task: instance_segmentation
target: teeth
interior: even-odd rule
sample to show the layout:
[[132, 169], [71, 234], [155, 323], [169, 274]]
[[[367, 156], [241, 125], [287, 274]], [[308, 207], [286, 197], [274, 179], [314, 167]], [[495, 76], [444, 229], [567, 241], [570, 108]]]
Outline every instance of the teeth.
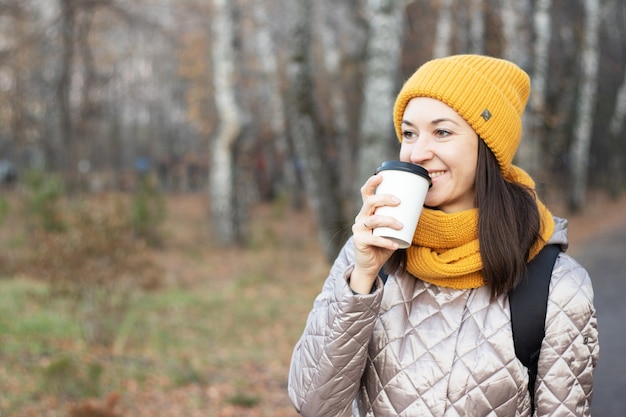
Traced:
[[444, 174], [444, 171], [438, 171], [436, 172], [430, 172], [429, 174], [431, 178], [434, 178]]

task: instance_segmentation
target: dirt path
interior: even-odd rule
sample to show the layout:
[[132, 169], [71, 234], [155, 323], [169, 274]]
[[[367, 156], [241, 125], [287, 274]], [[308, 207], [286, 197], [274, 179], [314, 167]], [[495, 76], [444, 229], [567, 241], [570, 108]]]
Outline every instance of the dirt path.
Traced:
[[590, 200], [589, 208], [583, 214], [569, 217], [570, 235], [571, 242], [569, 251], [588, 271], [592, 279], [595, 297], [594, 302], [597, 312], [600, 349], [600, 358], [594, 374], [594, 392], [592, 404], [592, 415], [603, 416], [626, 416], [626, 398], [622, 395], [626, 388], [626, 363], [623, 359], [623, 354], [626, 349], [626, 340], [623, 335], [624, 324], [626, 320], [626, 306], [623, 301], [626, 288], [626, 197], [614, 202], [600, 196]]
[[595, 297], [594, 302], [597, 312], [600, 349], [600, 356], [597, 368], [594, 374], [594, 394], [592, 404], [593, 415], [602, 416], [626, 416], [626, 399], [623, 394], [626, 389], [626, 363], [623, 359], [623, 354], [626, 350], [626, 340], [623, 335], [624, 325], [626, 321], [626, 305], [623, 301], [626, 287], [626, 229], [616, 229], [610, 233], [597, 236], [585, 242], [585, 248], [577, 258], [590, 274], [593, 284]]
[[549, 203], [549, 207], [554, 215], [568, 219], [568, 235], [570, 242], [570, 248], [568, 252], [575, 256], [585, 250], [586, 242], [590, 241], [601, 236], [609, 234], [619, 229], [626, 229], [626, 195], [617, 200], [612, 200], [603, 194], [595, 193], [588, 198], [588, 203], [583, 213], [574, 215], [568, 214], [563, 203]]

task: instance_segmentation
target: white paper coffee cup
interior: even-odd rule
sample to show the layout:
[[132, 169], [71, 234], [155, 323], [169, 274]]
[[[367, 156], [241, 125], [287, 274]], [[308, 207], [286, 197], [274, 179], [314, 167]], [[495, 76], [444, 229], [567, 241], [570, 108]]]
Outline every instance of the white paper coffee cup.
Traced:
[[383, 180], [376, 190], [376, 194], [391, 194], [400, 199], [400, 204], [396, 206], [386, 206], [377, 208], [374, 214], [392, 216], [403, 224], [403, 228], [399, 230], [386, 227], [378, 227], [373, 230], [374, 235], [394, 239], [402, 249], [410, 246], [421, 214], [426, 194], [432, 183], [427, 170], [418, 165], [400, 161], [385, 161], [376, 170], [376, 174], [381, 175]]

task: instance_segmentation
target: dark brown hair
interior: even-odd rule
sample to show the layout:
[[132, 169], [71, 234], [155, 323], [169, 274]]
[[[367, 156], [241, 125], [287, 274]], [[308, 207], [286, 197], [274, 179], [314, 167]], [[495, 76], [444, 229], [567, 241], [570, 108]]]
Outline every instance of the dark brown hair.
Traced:
[[521, 184], [506, 181], [502, 175], [495, 156], [487, 146], [480, 139], [475, 187], [476, 187], [476, 205], [479, 209], [478, 228], [480, 251], [483, 264], [483, 275], [494, 296], [506, 293], [513, 289], [524, 273], [531, 248], [539, 236], [540, 218], [533, 190]]
[[[506, 293], [513, 289], [524, 273], [530, 249], [539, 236], [540, 218], [534, 195], [534, 191], [523, 185], [506, 181], [502, 175], [496, 157], [481, 139], [479, 141], [475, 188], [476, 193], [475, 204], [478, 209], [478, 233], [480, 252], [483, 265], [483, 275], [494, 296]], [[406, 250], [399, 250], [394, 253], [385, 266], [387, 272], [406, 270]]]

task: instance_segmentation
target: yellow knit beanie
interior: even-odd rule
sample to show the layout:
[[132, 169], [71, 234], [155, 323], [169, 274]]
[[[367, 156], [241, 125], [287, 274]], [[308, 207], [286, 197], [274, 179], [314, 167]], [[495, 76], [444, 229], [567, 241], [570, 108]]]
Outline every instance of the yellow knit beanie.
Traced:
[[522, 131], [522, 116], [530, 91], [530, 79], [524, 71], [510, 61], [479, 55], [456, 55], [430, 61], [421, 66], [405, 83], [396, 99], [394, 110], [394, 124], [398, 140], [402, 140], [401, 123], [406, 106], [411, 99], [417, 97], [428, 97], [440, 100], [452, 108], [465, 119], [496, 156], [501, 172], [506, 176], [518, 147]]

